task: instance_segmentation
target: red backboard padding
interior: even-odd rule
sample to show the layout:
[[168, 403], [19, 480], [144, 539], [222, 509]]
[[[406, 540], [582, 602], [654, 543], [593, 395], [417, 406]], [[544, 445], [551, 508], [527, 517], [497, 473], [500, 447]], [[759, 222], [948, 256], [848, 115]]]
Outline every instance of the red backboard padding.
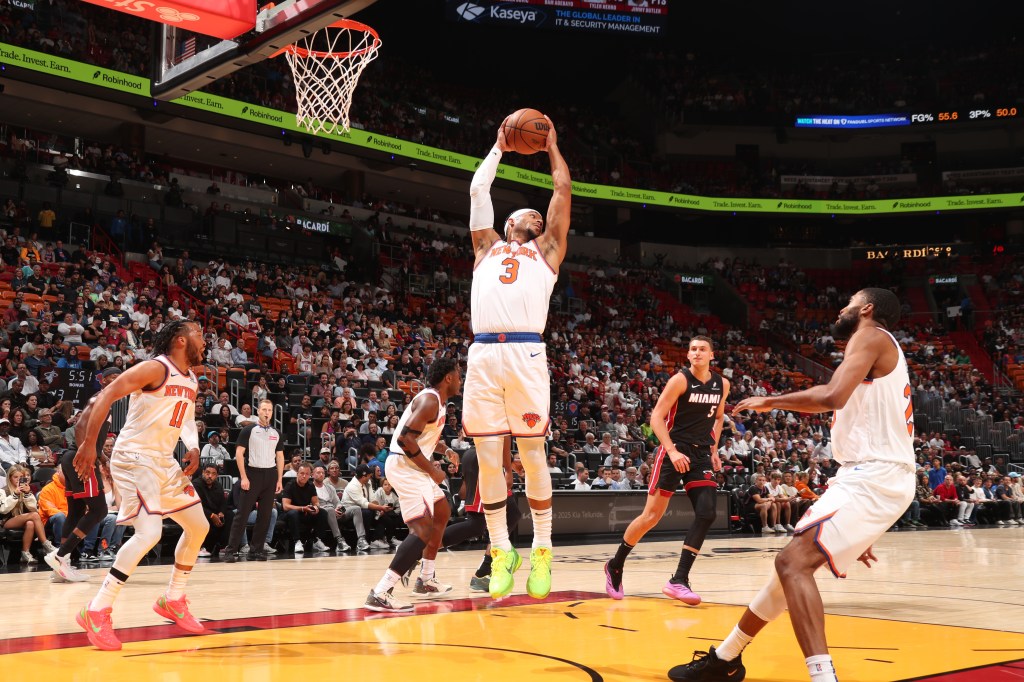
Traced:
[[254, 28], [256, 16], [256, 0], [85, 0], [86, 2], [154, 21], [183, 28], [191, 31], [224, 39], [232, 39], [245, 32]]

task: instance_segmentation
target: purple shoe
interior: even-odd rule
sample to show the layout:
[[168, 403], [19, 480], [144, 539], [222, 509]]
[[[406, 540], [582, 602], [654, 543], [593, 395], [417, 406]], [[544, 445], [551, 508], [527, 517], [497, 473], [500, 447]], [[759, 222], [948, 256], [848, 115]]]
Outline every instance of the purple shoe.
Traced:
[[624, 599], [624, 590], [621, 583], [621, 576], [620, 579], [620, 583], [618, 588], [615, 587], [608, 561], [604, 566], [604, 571], [606, 579], [606, 592], [611, 599], [620, 600]]
[[689, 586], [683, 584], [679, 584], [669, 581], [662, 589], [663, 594], [671, 598], [679, 600], [686, 604], [694, 606], [701, 604], [701, 597], [691, 590]]

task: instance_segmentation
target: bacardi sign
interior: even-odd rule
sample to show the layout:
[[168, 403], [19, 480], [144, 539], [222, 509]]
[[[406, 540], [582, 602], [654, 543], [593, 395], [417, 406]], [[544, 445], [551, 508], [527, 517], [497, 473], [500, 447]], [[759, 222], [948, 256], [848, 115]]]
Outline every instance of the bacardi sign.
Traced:
[[225, 39], [232, 39], [245, 32], [254, 28], [256, 15], [256, 0], [84, 0], [90, 3], [157, 22], [185, 28], [190, 31]]

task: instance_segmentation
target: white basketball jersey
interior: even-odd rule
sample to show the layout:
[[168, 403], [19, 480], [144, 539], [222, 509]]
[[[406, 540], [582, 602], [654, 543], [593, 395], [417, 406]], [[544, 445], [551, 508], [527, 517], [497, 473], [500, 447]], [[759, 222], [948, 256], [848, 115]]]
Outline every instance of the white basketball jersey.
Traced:
[[[422, 432], [416, 441], [420, 449], [428, 460], [432, 459], [432, 454], [441, 436], [442, 430], [446, 420], [446, 412], [441, 403], [441, 399], [436, 389], [423, 389], [414, 400], [418, 399], [425, 394], [437, 400], [438, 404], [438, 416], [434, 421], [425, 426]], [[392, 437], [389, 452], [397, 454], [404, 454], [404, 450], [401, 446], [399, 438], [412, 413], [411, 405], [403, 413]], [[430, 401], [429, 397], [424, 399]]]
[[179, 440], [182, 424], [195, 419], [195, 402], [198, 386], [196, 376], [190, 371], [184, 375], [165, 355], [152, 359], [163, 365], [165, 373], [163, 382], [155, 390], [139, 390], [131, 393], [126, 421], [117, 438], [114, 447], [115, 451], [150, 455], [156, 457], [165, 457], [172, 454]]
[[915, 461], [913, 443], [914, 425], [908, 369], [904, 355], [897, 341], [888, 331], [880, 330], [888, 335], [897, 348], [898, 360], [896, 367], [885, 377], [866, 379], [857, 386], [844, 407], [835, 412], [831, 429], [833, 457], [839, 462], [844, 464], [868, 461], [889, 461], [913, 466]]
[[522, 332], [543, 333], [548, 315], [548, 306], [557, 275], [544, 258], [535, 240], [521, 246], [514, 242], [510, 244], [500, 240], [494, 244], [476, 267], [473, 275], [471, 302], [472, 326], [474, 334]]

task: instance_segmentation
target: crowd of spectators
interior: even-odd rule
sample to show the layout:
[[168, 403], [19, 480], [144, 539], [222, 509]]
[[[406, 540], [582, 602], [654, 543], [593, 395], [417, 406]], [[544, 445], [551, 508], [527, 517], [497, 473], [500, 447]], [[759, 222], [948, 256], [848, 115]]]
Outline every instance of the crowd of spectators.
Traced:
[[[719, 196], [739, 196], [864, 199], [927, 195], [938, 191], [985, 192], [1006, 187], [945, 187], [933, 180], [898, 186], [838, 183], [828, 190], [813, 190], [804, 185], [782, 187], [780, 177], [786, 174], [840, 174], [807, 162], [769, 162], [756, 167], [713, 159], [677, 160], [657, 151], [655, 136], [688, 117], [698, 121], [713, 116], [716, 122], [779, 125], [783, 115], [787, 127], [796, 113], [871, 113], [925, 109], [935, 106], [1004, 105], [1019, 100], [1019, 77], [1006, 69], [1022, 57], [1019, 45], [979, 51], [964, 48], [943, 53], [939, 62], [931, 53], [908, 59], [886, 54], [852, 64], [847, 55], [824, 55], [800, 63], [784, 59], [768, 73], [750, 76], [749, 60], [703, 59], [694, 54], [654, 49], [635, 55], [642, 66], [631, 70], [631, 78], [649, 91], [664, 119], [642, 134], [608, 109], [579, 109], [579, 94], [570, 89], [552, 97], [546, 111], [559, 124], [562, 149], [577, 181]], [[491, 87], [470, 87], [397, 53], [385, 52], [369, 65], [356, 90], [351, 111], [352, 126], [478, 157], [489, 147], [511, 97], [506, 83]], [[31, 7], [19, 7], [0, 1], [0, 40], [138, 75], [148, 74], [150, 22], [83, 3], [60, 0]], [[290, 112], [296, 108], [295, 86], [285, 59], [264, 61], [209, 84], [207, 92]], [[89, 162], [114, 167], [127, 176], [128, 165], [142, 178], [161, 174], [139, 158], [110, 159], [103, 149]], [[916, 171], [915, 164], [905, 157], [869, 161], [852, 175]], [[546, 160], [540, 155], [508, 158], [515, 165], [547, 172]], [[422, 89], [424, 81], [436, 86]], [[1010, 179], [1008, 188], [1020, 186]]]

